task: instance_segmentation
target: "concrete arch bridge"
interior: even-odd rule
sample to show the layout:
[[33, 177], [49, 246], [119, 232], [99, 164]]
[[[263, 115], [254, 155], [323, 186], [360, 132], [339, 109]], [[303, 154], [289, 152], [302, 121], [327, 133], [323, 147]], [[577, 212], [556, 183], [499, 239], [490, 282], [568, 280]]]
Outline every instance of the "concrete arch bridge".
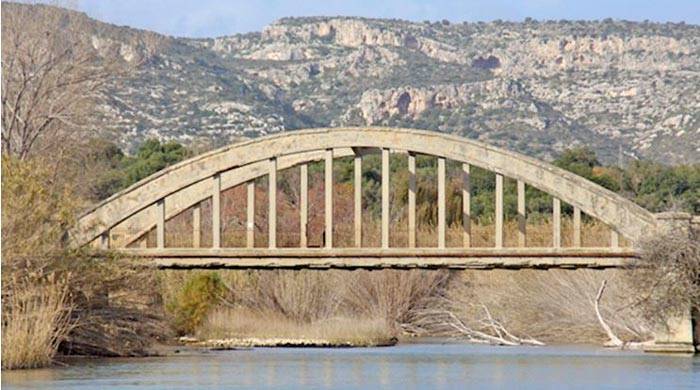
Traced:
[[[676, 215], [655, 215], [618, 195], [574, 174], [533, 158], [475, 141], [436, 132], [408, 129], [363, 127], [315, 129], [282, 133], [232, 145], [189, 159], [146, 178], [97, 205], [81, 217], [74, 241], [81, 245], [93, 245], [140, 257], [154, 265], [165, 268], [403, 268], [418, 267], [475, 268], [624, 267], [635, 263], [638, 255], [632, 245], [622, 246], [619, 237], [632, 244], [646, 233], [686, 220]], [[437, 159], [436, 240], [430, 245], [421, 245], [417, 237], [416, 202], [417, 193], [416, 158], [421, 154]], [[489, 247], [476, 247], [471, 216], [472, 166], [495, 172], [495, 214]], [[381, 154], [380, 225], [376, 245], [369, 246], [363, 227], [362, 161], [365, 155]], [[526, 185], [552, 195], [551, 246], [529, 247], [526, 219]], [[289, 169], [298, 170], [298, 223], [291, 232], [281, 231], [278, 224], [278, 172]], [[238, 186], [246, 186], [243, 195], [233, 200], [236, 208], [245, 212], [245, 241], [238, 247], [222, 246], [222, 192]], [[353, 158], [353, 219], [334, 217], [333, 163], [336, 158]], [[459, 245], [447, 242], [446, 163], [450, 160], [460, 168], [462, 218]], [[309, 166], [316, 161], [324, 164], [323, 196], [319, 206], [325, 208], [321, 244], [314, 244], [309, 231]], [[398, 221], [390, 215], [390, 159], [399, 154], [405, 155], [408, 186], [406, 217]], [[504, 177], [517, 181], [517, 244], [508, 245], [504, 237]], [[603, 247], [582, 246], [582, 213], [611, 227], [610, 245]], [[256, 178], [268, 179], [266, 212], [267, 238], [265, 245], [256, 244], [256, 225], [260, 225], [256, 216]], [[185, 244], [168, 239], [169, 222], [185, 216], [189, 237]], [[571, 236], [562, 237], [562, 202], [573, 206]], [[349, 224], [352, 238], [346, 246], [333, 239], [339, 223]], [[407, 238], [402, 246], [393, 245], [391, 234], [397, 223], [403, 223]], [[294, 233], [298, 243], [293, 247], [279, 247], [278, 235]]]

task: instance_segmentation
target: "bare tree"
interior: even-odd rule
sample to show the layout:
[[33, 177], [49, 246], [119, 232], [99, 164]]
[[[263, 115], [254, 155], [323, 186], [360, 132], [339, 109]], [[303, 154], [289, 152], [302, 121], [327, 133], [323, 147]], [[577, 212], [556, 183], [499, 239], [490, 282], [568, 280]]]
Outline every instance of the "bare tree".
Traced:
[[2, 147], [4, 153], [25, 159], [32, 155], [61, 155], [70, 147], [75, 147], [77, 142], [85, 139], [84, 134], [94, 114], [101, 90], [107, 81], [117, 73], [118, 67], [106, 59], [100, 57], [87, 41], [85, 34], [81, 35], [79, 18], [73, 17], [67, 11], [54, 7], [2, 3]]
[[639, 267], [635, 268], [631, 275], [635, 282], [638, 297], [634, 304], [642, 309], [644, 316], [658, 323], [664, 323], [665, 319], [677, 315], [690, 309], [695, 311], [700, 310], [700, 240], [696, 233], [690, 232], [678, 231], [646, 237], [641, 242], [640, 247], [642, 254]]

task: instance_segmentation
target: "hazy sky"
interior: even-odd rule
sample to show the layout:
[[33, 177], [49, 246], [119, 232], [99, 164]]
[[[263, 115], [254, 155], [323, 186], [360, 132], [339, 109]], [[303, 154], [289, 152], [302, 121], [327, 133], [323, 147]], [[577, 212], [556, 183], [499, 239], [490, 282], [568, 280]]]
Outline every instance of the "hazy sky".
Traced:
[[73, 7], [84, 11], [95, 18], [117, 24], [147, 29], [170, 35], [194, 37], [211, 37], [260, 30], [275, 20], [285, 16], [359, 16], [383, 18], [398, 18], [416, 21], [448, 19], [453, 22], [470, 21], [487, 21], [498, 19], [519, 21], [529, 16], [538, 19], [602, 19], [608, 17], [616, 19], [685, 22], [695, 24], [700, 24], [700, 0], [440, 0], [314, 0], [310, 1], [268, 0], [252, 1], [230, 0], [72, 0]]

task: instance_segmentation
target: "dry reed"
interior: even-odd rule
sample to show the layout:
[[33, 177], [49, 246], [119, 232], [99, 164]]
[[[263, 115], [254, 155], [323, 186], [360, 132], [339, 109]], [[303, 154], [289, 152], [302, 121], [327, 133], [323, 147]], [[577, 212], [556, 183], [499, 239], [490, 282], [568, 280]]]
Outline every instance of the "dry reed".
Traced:
[[[447, 281], [448, 273], [443, 271], [399, 270], [357, 271], [268, 270], [264, 271], [221, 271], [220, 275], [228, 290], [218, 308], [212, 310], [195, 333], [200, 337], [226, 338], [231, 337], [320, 338], [337, 343], [348, 342], [354, 345], [376, 345], [400, 334], [402, 324], [411, 320], [413, 313], [423, 307], [433, 294]], [[187, 277], [181, 271], [164, 273], [164, 297], [177, 295], [177, 286], [183, 286], [186, 280], [201, 271], [189, 272]]]
[[29, 283], [15, 279], [3, 286], [2, 337], [2, 369], [32, 368], [41, 367], [51, 364], [56, 353], [59, 344], [65, 335], [70, 331], [72, 324], [70, 319], [71, 307], [67, 305], [68, 287], [66, 281], [50, 276], [41, 284]]
[[388, 344], [396, 335], [383, 318], [331, 317], [311, 322], [297, 322], [280, 313], [270, 312], [263, 312], [242, 307], [235, 308], [225, 307], [219, 307], [211, 312], [196, 334], [197, 338], [209, 340], [214, 339], [249, 339], [310, 340], [326, 342], [331, 345], [344, 345], [367, 346]]

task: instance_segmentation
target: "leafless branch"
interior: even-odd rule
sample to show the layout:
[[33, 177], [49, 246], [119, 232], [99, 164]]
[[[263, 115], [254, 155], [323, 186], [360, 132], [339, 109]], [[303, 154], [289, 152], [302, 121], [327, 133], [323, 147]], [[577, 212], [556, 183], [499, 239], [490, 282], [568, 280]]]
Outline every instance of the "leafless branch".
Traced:
[[609, 339], [605, 346], [610, 346], [621, 347], [623, 343], [613, 332], [612, 330], [604, 320], [601, 314], [599, 304], [604, 291], [607, 284], [607, 280], [603, 280], [597, 294], [595, 298], [592, 302], [599, 322]]
[[107, 82], [120, 74], [124, 68], [114, 61], [100, 56], [87, 40], [87, 34], [74, 26], [62, 26], [63, 10], [54, 7], [34, 8], [23, 5], [3, 5], [2, 21], [2, 148], [4, 153], [23, 159], [69, 145], [75, 147], [86, 139], [85, 133], [94, 122], [96, 107], [100, 94]]
[[519, 345], [533, 345], [540, 346], [545, 344], [540, 341], [530, 338], [522, 338], [514, 335], [510, 332], [499, 322], [492, 317], [487, 307], [483, 306], [485, 317], [478, 322], [483, 325], [483, 329], [476, 329], [469, 326], [452, 312], [448, 310], [428, 310], [422, 311], [420, 316], [414, 322], [413, 326], [417, 329], [429, 329], [432, 334], [441, 334], [447, 336], [464, 338], [470, 342], [487, 344], [512, 346]]
[[610, 326], [606, 322], [601, 314], [600, 303], [607, 284], [607, 280], [603, 280], [594, 300], [591, 301], [594, 307], [596, 315], [601, 326], [610, 340], [604, 346], [610, 347], [625, 348], [636, 349], [653, 342], [654, 341], [634, 342], [630, 342], [626, 343], [619, 338], [612, 330]]

